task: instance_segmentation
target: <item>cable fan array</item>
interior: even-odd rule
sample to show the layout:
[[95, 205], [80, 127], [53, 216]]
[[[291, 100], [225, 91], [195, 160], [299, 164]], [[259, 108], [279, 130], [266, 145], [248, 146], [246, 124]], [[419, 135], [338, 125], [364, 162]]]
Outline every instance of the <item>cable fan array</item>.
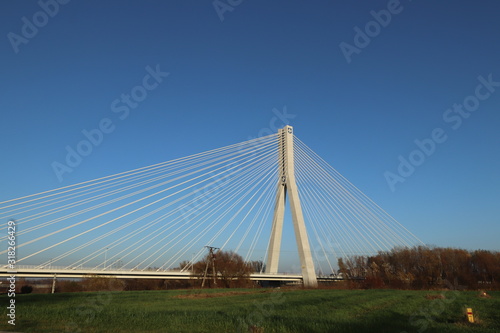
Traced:
[[[178, 267], [181, 261], [197, 262], [206, 252], [204, 245], [214, 246], [240, 254], [247, 261], [259, 259], [266, 260], [271, 228], [280, 161], [278, 133], [178, 159], [0, 203], [0, 216], [2, 220], [15, 218], [18, 229], [17, 263], [35, 265], [39, 268], [57, 266], [72, 268], [141, 270], [170, 270]], [[356, 254], [369, 254], [399, 246], [413, 246], [423, 243], [378, 206], [303, 143], [294, 137], [294, 152], [296, 179], [315, 265], [323, 272], [336, 272], [336, 259]], [[5, 250], [7, 237], [2, 236], [0, 242]]]
[[424, 245], [420, 240], [351, 183], [300, 140], [294, 136], [294, 155], [297, 183], [300, 193], [302, 207], [310, 241], [312, 253], [317, 267], [321, 272], [335, 272], [338, 258], [347, 258], [354, 255], [368, 255], [375, 254], [379, 251], [388, 251], [395, 247], [410, 247], [418, 245]]
[[2, 219], [15, 218], [18, 226], [18, 264], [37, 264], [40, 268], [52, 265], [64, 266], [68, 268], [89, 267], [96, 269], [120, 268], [141, 270], [154, 268], [159, 270], [175, 268], [183, 259], [195, 260], [204, 254], [204, 245], [216, 244], [219, 248], [246, 252], [245, 258], [250, 258], [256, 247], [265, 249], [266, 244], [258, 244], [266, 221], [269, 221], [277, 171], [277, 134], [154, 165], [94, 180], [1, 203], [0, 214]]

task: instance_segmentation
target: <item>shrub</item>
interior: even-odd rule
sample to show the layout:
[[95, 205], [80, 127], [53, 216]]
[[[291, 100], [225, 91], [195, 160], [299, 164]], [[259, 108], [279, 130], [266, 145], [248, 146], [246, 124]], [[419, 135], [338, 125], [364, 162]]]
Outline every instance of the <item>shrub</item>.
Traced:
[[28, 294], [32, 292], [33, 291], [33, 287], [30, 285], [23, 285], [21, 288], [21, 293], [24, 294]]

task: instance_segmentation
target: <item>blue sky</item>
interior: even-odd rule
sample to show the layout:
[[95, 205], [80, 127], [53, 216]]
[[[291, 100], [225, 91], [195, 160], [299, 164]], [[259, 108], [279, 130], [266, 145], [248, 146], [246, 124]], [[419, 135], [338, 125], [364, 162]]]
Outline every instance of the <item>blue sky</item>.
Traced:
[[[428, 245], [499, 250], [500, 218], [500, 132], [498, 128], [500, 115], [500, 71], [500, 25], [497, 1], [410, 1], [372, 1], [368, 2], [338, 1], [242, 1], [219, 1], [219, 14], [212, 1], [57, 1], [5, 1], [0, 4], [0, 29], [4, 37], [0, 44], [1, 70], [0, 129], [0, 201], [117, 173], [247, 140], [289, 120], [299, 138]], [[98, 129], [104, 119], [110, 132], [69, 172], [58, 178], [52, 167], [54, 162], [65, 163], [67, 145], [74, 150], [85, 137], [82, 131]], [[399, 156], [407, 159], [421, 157], [413, 171], [391, 187], [386, 180], [387, 171], [398, 176]], [[448, 139], [436, 145], [428, 155], [419, 152], [414, 140], [427, 142], [436, 128]], [[467, 102], [471, 110], [458, 126], [457, 113], [446, 110]], [[134, 92], [142, 98], [133, 107], [120, 100]], [[346, 58], [341, 46], [348, 44], [358, 49]], [[38, 20], [37, 32], [24, 26]], [[286, 110], [288, 117], [275, 119], [277, 113]], [[52, 15], [39, 14], [45, 6]], [[368, 35], [360, 37], [355, 26]], [[156, 70], [158, 81], [150, 76]], [[377, 24], [375, 15], [385, 22]]]

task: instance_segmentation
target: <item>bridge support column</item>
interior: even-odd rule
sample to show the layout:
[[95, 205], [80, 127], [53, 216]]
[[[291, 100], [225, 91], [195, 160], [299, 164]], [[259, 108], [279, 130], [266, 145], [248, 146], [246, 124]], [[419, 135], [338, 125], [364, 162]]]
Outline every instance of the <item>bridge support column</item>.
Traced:
[[53, 294], [55, 293], [56, 283], [56, 274], [54, 274], [53, 280], [51, 293]]
[[317, 287], [317, 280], [303, 215], [294, 171], [293, 127], [286, 126], [279, 130], [279, 179], [276, 197], [274, 214], [266, 268], [266, 273], [277, 273], [280, 253], [286, 196], [288, 193], [294, 228], [301, 266], [303, 281], [305, 287]]

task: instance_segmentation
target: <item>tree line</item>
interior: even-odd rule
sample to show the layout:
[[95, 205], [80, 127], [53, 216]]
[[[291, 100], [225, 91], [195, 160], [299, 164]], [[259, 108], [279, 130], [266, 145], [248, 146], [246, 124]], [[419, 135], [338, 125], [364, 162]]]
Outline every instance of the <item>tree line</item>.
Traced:
[[[462, 249], [419, 246], [412, 248], [397, 248], [370, 256], [354, 256], [338, 259], [339, 272], [344, 282], [331, 282], [334, 288], [376, 288], [421, 289], [447, 288], [460, 289], [481, 289], [488, 290], [500, 288], [500, 252], [483, 250], [470, 251]], [[61, 280], [57, 282], [56, 292], [67, 292], [113, 290], [160, 290], [186, 288], [199, 288], [205, 279], [204, 288], [230, 288], [255, 286], [255, 282], [248, 279], [251, 273], [265, 271], [265, 264], [261, 261], [245, 262], [241, 256], [231, 251], [219, 251], [208, 254], [199, 261], [194, 263], [186, 261], [180, 263], [176, 270], [192, 271], [197, 277], [189, 280], [149, 279], [121, 279], [90, 276], [81, 280]], [[53, 280], [38, 281], [45, 284], [49, 290]], [[23, 279], [19, 284], [19, 288], [31, 284]]]
[[380, 252], [376, 255], [370, 256], [354, 256], [347, 258], [342, 258], [338, 260], [339, 271], [343, 277], [351, 280], [352, 284], [357, 284], [367, 288], [392, 288], [415, 289], [448, 288], [477, 289], [498, 289], [500, 285], [500, 252], [483, 250], [470, 251], [462, 249], [418, 246], [413, 248], [396, 248], [390, 251]]

